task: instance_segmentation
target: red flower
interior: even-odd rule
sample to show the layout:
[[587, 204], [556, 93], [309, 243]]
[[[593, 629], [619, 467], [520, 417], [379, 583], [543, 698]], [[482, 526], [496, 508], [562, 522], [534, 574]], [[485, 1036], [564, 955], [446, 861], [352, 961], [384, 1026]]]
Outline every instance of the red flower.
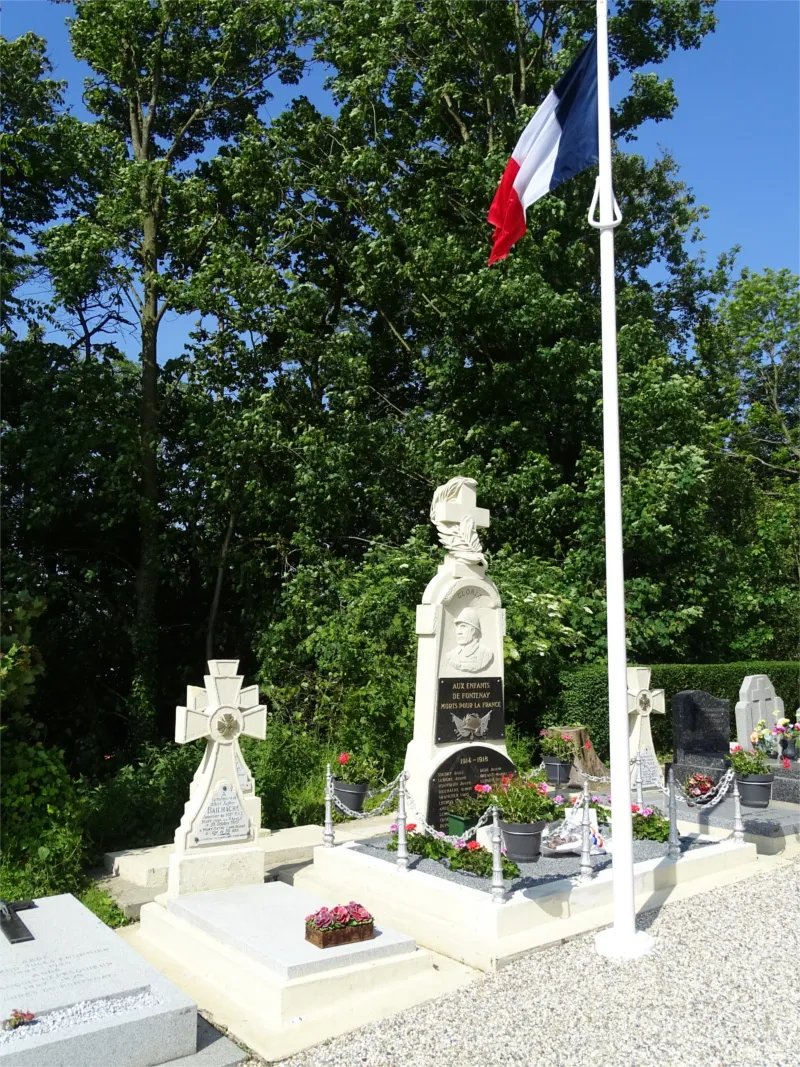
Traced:
[[593, 746], [592, 745], [591, 741], [587, 740], [584, 744], [584, 746], [583, 746], [585, 750], [591, 750]]
[[782, 764], [785, 769], [790, 769], [791, 765], [791, 761], [789, 759], [784, 757], [782, 760]]
[[571, 743], [573, 739], [570, 735], [563, 734], [562, 733], [561, 738], [563, 741]]
[[471, 851], [477, 850], [481, 847], [477, 841], [472, 840], [467, 843], [466, 848]]
[[350, 753], [342, 752], [338, 757], [338, 761], [340, 765], [346, 765], [350, 761], [351, 757]]
[[416, 830], [417, 824], [415, 823], [408, 823], [406, 827], [406, 831], [409, 832]]
[[637, 804], [633, 804], [632, 803], [631, 808], [632, 813], [640, 813], [640, 809], [638, 805]]

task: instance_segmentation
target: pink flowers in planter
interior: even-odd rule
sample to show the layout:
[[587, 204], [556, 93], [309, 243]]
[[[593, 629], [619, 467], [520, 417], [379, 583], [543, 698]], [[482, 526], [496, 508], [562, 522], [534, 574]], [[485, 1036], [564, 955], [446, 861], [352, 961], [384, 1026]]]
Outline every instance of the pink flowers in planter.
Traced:
[[306, 925], [318, 930], [329, 930], [336, 929], [373, 922], [373, 916], [362, 905], [352, 900], [348, 905], [338, 905], [331, 908], [323, 907], [313, 914], [306, 916], [305, 921]]

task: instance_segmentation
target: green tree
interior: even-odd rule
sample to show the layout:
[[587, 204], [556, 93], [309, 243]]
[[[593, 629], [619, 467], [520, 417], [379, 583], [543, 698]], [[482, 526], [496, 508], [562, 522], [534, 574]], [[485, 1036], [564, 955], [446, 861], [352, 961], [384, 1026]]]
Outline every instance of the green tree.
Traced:
[[[156, 608], [162, 561], [162, 519], [159, 508], [160, 409], [158, 331], [166, 311], [182, 304], [190, 257], [211, 242], [214, 218], [193, 218], [187, 192], [195, 181], [192, 164], [213, 142], [231, 139], [271, 95], [267, 84], [273, 75], [284, 81], [296, 81], [301, 67], [293, 48], [294, 5], [286, 0], [255, 0], [244, 5], [233, 0], [125, 0], [111, 5], [102, 0], [77, 0], [71, 26], [73, 52], [94, 70], [85, 92], [86, 106], [118, 140], [114, 169], [92, 212], [50, 234], [51, 262], [62, 299], [69, 301], [69, 286], [91, 288], [113, 279], [122, 283], [139, 326], [141, 349], [140, 555], [137, 569], [134, 641], [138, 693], [143, 704], [152, 706], [157, 634]], [[82, 258], [78, 250], [89, 245], [95, 261], [95, 277], [70, 277], [68, 267]]]

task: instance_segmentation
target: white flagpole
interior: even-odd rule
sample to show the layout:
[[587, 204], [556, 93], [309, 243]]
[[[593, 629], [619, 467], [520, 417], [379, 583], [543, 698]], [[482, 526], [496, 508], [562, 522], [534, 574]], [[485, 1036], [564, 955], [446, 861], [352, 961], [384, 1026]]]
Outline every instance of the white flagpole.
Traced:
[[[650, 936], [635, 929], [635, 911], [628, 713], [627, 705], [625, 608], [617, 370], [614, 252], [614, 228], [621, 220], [613, 193], [612, 170], [608, 55], [607, 0], [597, 0], [597, 39], [599, 175], [589, 220], [600, 232], [601, 313], [606, 560], [610, 759], [611, 767], [613, 927], [600, 932], [595, 939], [596, 951], [602, 955], [632, 958], [647, 954], [655, 944]], [[592, 221], [594, 207], [599, 198], [599, 222]]]

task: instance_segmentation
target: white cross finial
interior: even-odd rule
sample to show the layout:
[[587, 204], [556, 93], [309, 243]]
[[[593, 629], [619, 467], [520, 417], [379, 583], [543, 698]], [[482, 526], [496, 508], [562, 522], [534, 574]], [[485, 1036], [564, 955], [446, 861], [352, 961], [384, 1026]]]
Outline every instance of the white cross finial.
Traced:
[[236, 675], [238, 660], [213, 660], [208, 663], [210, 673], [204, 677], [205, 688], [187, 686], [187, 706], [176, 707], [176, 742], [183, 744], [203, 737], [221, 744], [231, 744], [240, 734], [264, 740], [266, 734], [266, 706], [258, 704], [258, 686], [252, 686], [242, 689], [243, 676]]
[[488, 527], [490, 523], [490, 511], [476, 506], [476, 481], [470, 478], [455, 477], [435, 490], [430, 513], [431, 520], [435, 525], [441, 542], [451, 556], [472, 563], [485, 563], [482, 546], [477, 533], [477, 527]]
[[[647, 667], [627, 667], [627, 693], [629, 721], [630, 754], [632, 759], [639, 753], [649, 752], [652, 759], [642, 760], [642, 771], [645, 786], [661, 784], [655, 774], [655, 752], [650, 722], [650, 714], [665, 714], [665, 699], [664, 690], [650, 690], [651, 669]], [[636, 773], [635, 766], [631, 773], [631, 781], [635, 784]]]

